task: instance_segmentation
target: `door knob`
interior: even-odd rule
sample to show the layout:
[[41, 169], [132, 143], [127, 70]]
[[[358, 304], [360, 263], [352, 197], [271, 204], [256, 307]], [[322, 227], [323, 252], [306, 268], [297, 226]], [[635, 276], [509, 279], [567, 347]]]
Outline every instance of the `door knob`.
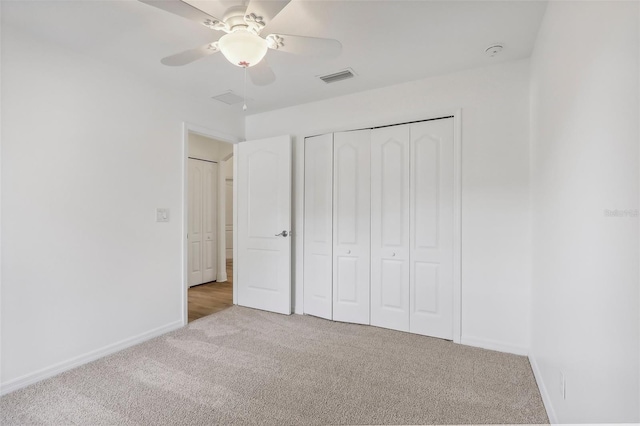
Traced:
[[395, 257], [396, 255], [395, 251], [393, 254], [392, 252], [392, 257]]
[[275, 235], [275, 236], [279, 236], [286, 237], [288, 236], [288, 232], [285, 230], [284, 230], [280, 233]]
[[351, 250], [347, 250], [347, 254], [351, 254]]

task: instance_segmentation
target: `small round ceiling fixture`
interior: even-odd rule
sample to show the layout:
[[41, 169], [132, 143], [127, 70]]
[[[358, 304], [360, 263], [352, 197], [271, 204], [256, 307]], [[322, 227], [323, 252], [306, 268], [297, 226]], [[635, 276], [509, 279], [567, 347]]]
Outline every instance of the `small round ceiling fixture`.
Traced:
[[490, 46], [485, 49], [485, 53], [490, 57], [493, 57], [497, 55], [503, 51], [504, 47], [502, 44], [495, 44]]

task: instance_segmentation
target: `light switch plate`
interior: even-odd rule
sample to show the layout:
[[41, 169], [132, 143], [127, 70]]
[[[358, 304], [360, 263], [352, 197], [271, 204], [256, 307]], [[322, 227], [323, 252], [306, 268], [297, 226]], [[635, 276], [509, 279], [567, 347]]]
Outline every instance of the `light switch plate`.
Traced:
[[170, 217], [170, 213], [169, 209], [165, 208], [157, 208], [156, 211], [156, 221], [159, 222], [169, 222]]

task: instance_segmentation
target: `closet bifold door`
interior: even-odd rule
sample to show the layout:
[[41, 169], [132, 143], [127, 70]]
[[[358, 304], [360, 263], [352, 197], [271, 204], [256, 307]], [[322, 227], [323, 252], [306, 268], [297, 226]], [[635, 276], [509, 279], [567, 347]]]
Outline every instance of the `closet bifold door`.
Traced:
[[370, 298], [370, 150], [371, 130], [362, 130], [358, 131], [334, 133], [334, 173], [333, 186], [334, 190], [333, 221], [333, 320], [364, 324], [370, 324]]
[[333, 134], [326, 134], [305, 139], [304, 220], [304, 313], [332, 320], [332, 289], [333, 211]]
[[409, 332], [409, 307], [410, 303], [409, 280], [409, 177], [409, 165], [410, 129], [408, 125], [373, 129], [371, 137], [371, 325]]
[[453, 139], [453, 118], [428, 121], [411, 125], [410, 210], [410, 226], [411, 230], [410, 247], [410, 332], [451, 340], [453, 336]]
[[217, 279], [217, 234], [216, 230], [217, 216], [217, 164], [189, 158], [188, 163], [188, 266], [188, 285], [192, 286], [213, 281]]

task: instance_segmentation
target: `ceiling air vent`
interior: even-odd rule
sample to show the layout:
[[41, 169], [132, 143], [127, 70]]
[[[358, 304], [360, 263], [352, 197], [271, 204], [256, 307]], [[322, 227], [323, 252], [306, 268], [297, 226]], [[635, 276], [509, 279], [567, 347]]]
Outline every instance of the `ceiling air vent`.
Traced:
[[344, 70], [334, 73], [321, 76], [318, 76], [321, 80], [328, 84], [347, 79], [352, 78], [356, 75], [352, 69], [349, 68]]
[[[212, 99], [222, 102], [228, 105], [232, 105], [243, 102], [244, 98], [238, 95], [229, 89], [228, 91], [222, 93], [212, 97]], [[251, 100], [249, 99], [247, 98], [247, 100]]]

